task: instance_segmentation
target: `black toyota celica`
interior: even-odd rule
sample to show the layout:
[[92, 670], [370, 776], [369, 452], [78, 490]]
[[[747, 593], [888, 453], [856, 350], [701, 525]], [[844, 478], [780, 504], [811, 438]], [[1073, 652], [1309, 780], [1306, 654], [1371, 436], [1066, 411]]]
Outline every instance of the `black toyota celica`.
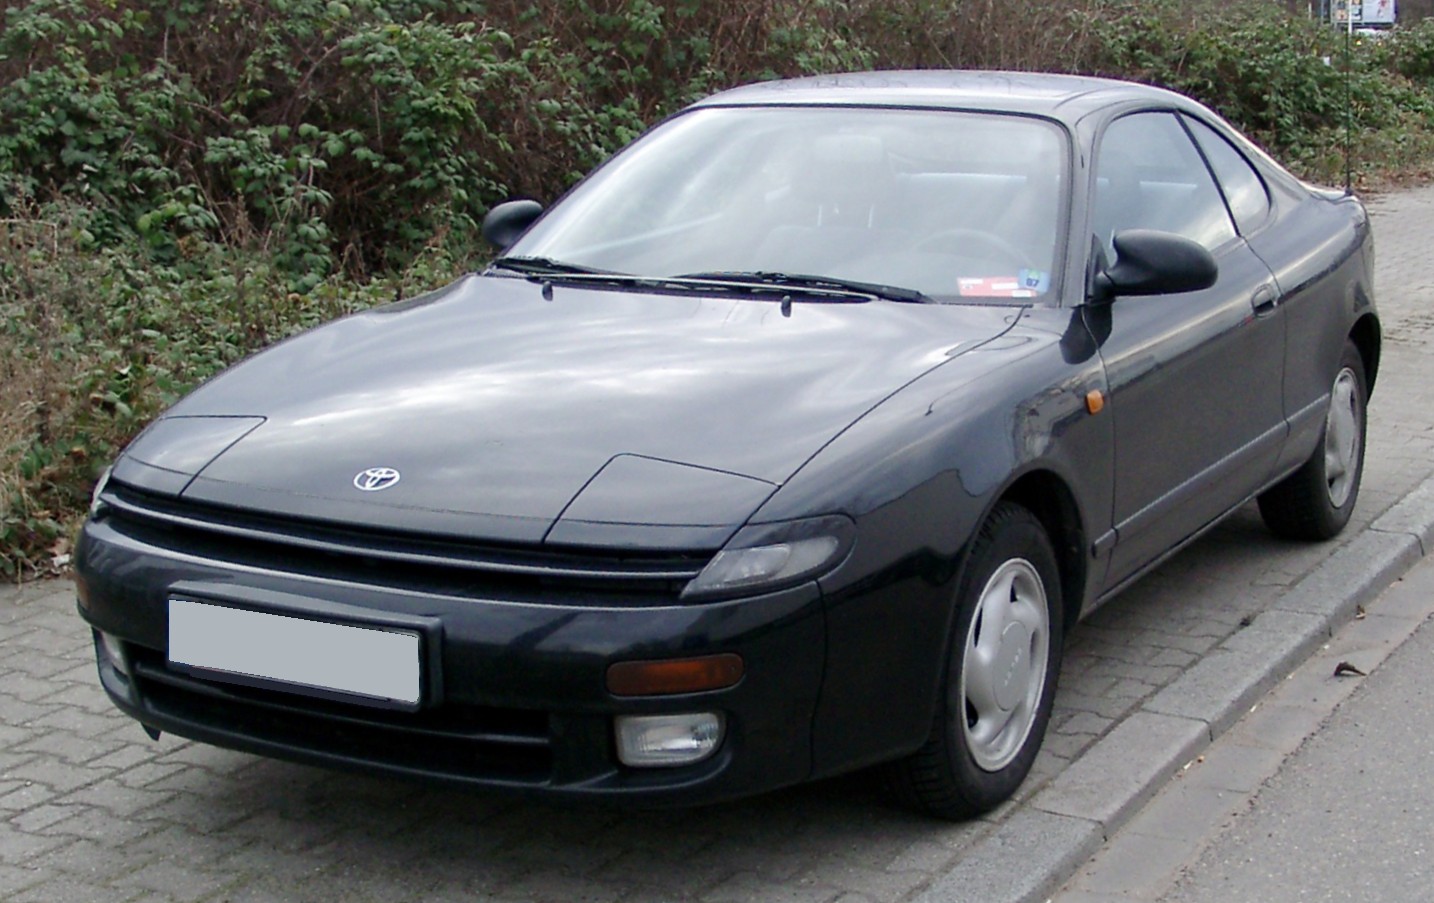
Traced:
[[1302, 184], [1197, 102], [1154, 88], [1087, 78], [989, 73], [852, 74], [755, 85], [715, 95], [666, 120], [603, 165], [549, 210], [519, 199], [494, 208], [484, 233], [504, 251], [488, 268], [440, 291], [326, 324], [250, 358], [192, 393], [138, 436], [97, 488], [75, 558], [80, 613], [94, 628], [101, 681], [116, 704], [147, 727], [267, 756], [558, 798], [691, 805], [884, 763], [894, 796], [938, 815], [965, 818], [1007, 799], [1031, 768], [1050, 716], [1064, 634], [1074, 622], [1252, 498], [1277, 534], [1323, 540], [1342, 530], [1359, 495], [1368, 394], [1380, 359], [1369, 220], [1355, 197]]

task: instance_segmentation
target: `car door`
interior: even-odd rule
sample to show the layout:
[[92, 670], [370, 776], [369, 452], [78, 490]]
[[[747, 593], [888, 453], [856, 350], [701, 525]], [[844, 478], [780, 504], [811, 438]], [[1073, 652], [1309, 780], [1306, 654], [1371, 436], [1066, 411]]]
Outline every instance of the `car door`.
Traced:
[[1125, 116], [1109, 124], [1098, 142], [1091, 222], [1096, 254], [1113, 255], [1112, 235], [1127, 229], [1152, 229], [1185, 235], [1211, 251], [1219, 267], [1218, 281], [1208, 290], [1126, 299], [1089, 307], [1088, 317], [1107, 320], [1095, 326], [1108, 379], [1109, 409], [1114, 422], [1115, 468], [1113, 503], [1114, 545], [1106, 583], [1115, 585], [1194, 534], [1263, 486], [1271, 473], [1285, 436], [1282, 396], [1284, 329], [1276, 284], [1269, 269], [1239, 235], [1221, 191], [1187, 129], [1173, 111], [1148, 111]]
[[1290, 432], [1278, 469], [1282, 472], [1301, 464], [1321, 435], [1328, 405], [1331, 375], [1336, 372], [1347, 340], [1348, 322], [1330, 312], [1347, 309], [1349, 285], [1358, 283], [1362, 259], [1351, 252], [1360, 245], [1359, 220], [1349, 215], [1349, 206], [1336, 206], [1304, 189], [1266, 180], [1240, 147], [1214, 127], [1194, 117], [1183, 116], [1224, 191], [1240, 232], [1260, 259], [1270, 267], [1281, 290], [1280, 307], [1286, 333], [1284, 405]]

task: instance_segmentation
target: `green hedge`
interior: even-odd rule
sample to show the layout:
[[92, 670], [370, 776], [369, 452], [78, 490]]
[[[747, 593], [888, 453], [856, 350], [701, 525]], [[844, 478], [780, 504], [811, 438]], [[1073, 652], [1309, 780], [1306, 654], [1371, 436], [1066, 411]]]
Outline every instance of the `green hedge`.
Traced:
[[[437, 235], [456, 230], [466, 239], [488, 205], [513, 193], [550, 197], [661, 115], [721, 84], [749, 78], [858, 67], [870, 60], [832, 30], [828, 3], [717, 4], [686, 0], [662, 8], [644, 0], [609, 5], [574, 0], [530, 7], [461, 0], [246, 0], [214, 2], [37, 0], [7, 10], [0, 40], [0, 119], [14, 125], [0, 136], [0, 190], [12, 211], [17, 198], [81, 200], [97, 212], [91, 230], [104, 246], [137, 232], [161, 261], [173, 262], [186, 235], [262, 248], [298, 290], [309, 290], [342, 263], [349, 272], [367, 273], [401, 266]], [[741, 64], [725, 68], [739, 47]]]

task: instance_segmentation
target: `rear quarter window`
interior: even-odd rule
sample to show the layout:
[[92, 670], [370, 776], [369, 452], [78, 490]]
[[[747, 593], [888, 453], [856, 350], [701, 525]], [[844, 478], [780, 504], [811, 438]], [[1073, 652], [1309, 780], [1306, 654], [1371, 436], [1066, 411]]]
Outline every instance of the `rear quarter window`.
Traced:
[[1210, 126], [1192, 117], [1185, 117], [1185, 121], [1213, 170], [1241, 234], [1248, 235], [1262, 226], [1270, 213], [1270, 202], [1268, 190], [1262, 178], [1244, 156], [1226, 139]]

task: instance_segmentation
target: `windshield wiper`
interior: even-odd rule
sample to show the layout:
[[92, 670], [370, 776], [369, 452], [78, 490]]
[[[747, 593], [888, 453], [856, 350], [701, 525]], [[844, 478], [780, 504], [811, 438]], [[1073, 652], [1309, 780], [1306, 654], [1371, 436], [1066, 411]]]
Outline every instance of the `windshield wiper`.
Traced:
[[724, 280], [720, 274], [691, 277], [678, 276], [672, 277], [631, 274], [596, 269], [543, 257], [500, 257], [491, 262], [490, 268], [508, 269], [521, 274], [530, 281], [540, 282], [549, 287], [554, 282], [570, 284], [618, 287], [632, 287], [662, 291], [698, 291], [791, 294], [795, 291], [837, 300], [868, 300], [876, 296], [875, 292], [854, 290], [833, 285], [816, 285], [798, 286], [750, 278]]
[[896, 286], [825, 276], [762, 271], [715, 271], [681, 275], [675, 278], [730, 283], [785, 289], [850, 292], [872, 296], [888, 300], [911, 303], [933, 303], [932, 298], [917, 290]]
[[582, 265], [570, 263], [542, 256], [511, 256], [495, 258], [490, 264], [491, 268], [507, 269], [521, 274], [538, 276], [549, 275], [593, 274], [616, 275]]
[[637, 287], [662, 290], [707, 290], [796, 294], [839, 300], [880, 298], [905, 302], [928, 303], [931, 299], [919, 291], [892, 286], [819, 276], [756, 271], [717, 271], [675, 276], [658, 276], [631, 274], [603, 270], [540, 256], [497, 257], [489, 267], [511, 270], [535, 281], [554, 280], [571, 283]]

